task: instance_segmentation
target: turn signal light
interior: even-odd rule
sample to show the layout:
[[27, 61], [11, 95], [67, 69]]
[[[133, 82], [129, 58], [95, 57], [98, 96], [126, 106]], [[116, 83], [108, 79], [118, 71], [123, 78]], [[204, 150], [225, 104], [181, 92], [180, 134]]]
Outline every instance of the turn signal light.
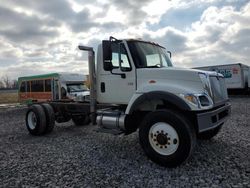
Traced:
[[152, 84], [157, 82], [154, 80], [150, 80], [149, 83]]

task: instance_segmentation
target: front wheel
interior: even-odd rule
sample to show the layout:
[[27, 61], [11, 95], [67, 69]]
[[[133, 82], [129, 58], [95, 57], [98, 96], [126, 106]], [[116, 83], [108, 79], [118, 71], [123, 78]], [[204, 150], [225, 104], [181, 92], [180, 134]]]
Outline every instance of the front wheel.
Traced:
[[147, 156], [153, 161], [161, 165], [168, 167], [175, 167], [181, 164], [187, 160], [191, 154], [195, 145], [196, 141], [196, 137], [195, 132], [192, 126], [189, 122], [184, 116], [177, 112], [168, 110], [162, 110], [158, 111], [152, 112], [146, 116], [141, 125], [139, 131], [139, 135], [140, 143]]

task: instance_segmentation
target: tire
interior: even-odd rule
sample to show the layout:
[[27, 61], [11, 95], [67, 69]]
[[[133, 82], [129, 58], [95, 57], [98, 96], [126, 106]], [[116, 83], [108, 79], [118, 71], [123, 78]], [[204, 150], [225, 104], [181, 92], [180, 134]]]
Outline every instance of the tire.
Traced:
[[55, 114], [53, 109], [52, 106], [46, 103], [41, 105], [42, 106], [46, 116], [46, 127], [44, 133], [45, 134], [52, 132], [53, 128], [54, 130], [55, 122]]
[[37, 104], [33, 104], [35, 105], [31, 105], [28, 109], [25, 120], [26, 120], [26, 126], [30, 134], [35, 135], [42, 135], [44, 132], [46, 128], [46, 115], [44, 111], [42, 106]]
[[76, 126], [80, 126], [87, 125], [90, 123], [90, 118], [86, 115], [74, 115], [76, 116], [72, 116], [72, 120]]
[[198, 134], [197, 137], [198, 139], [205, 140], [209, 140], [211, 139], [218, 134], [222, 127], [223, 123], [222, 124], [215, 128], [211, 130], [204, 132]]
[[178, 166], [183, 163], [189, 158], [193, 151], [194, 147], [196, 143], [196, 137], [195, 130], [189, 122], [184, 116], [177, 112], [168, 110], [161, 110], [152, 112], [147, 115], [142, 122], [139, 129], [139, 135], [140, 143], [144, 151], [149, 158], [153, 161], [163, 166], [172, 168]]

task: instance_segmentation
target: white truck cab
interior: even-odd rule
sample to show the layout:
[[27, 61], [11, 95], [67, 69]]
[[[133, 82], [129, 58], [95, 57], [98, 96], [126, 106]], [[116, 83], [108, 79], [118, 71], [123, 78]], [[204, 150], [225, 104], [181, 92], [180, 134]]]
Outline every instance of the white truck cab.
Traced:
[[59, 82], [61, 90], [61, 98], [65, 98], [70, 99], [76, 101], [84, 101], [88, 100], [90, 92], [89, 93], [89, 89], [86, 85], [87, 78], [86, 75], [74, 73], [59, 73]]
[[[120, 40], [110, 37], [110, 40], [105, 40], [98, 46], [97, 63], [94, 62], [95, 58], [95, 54], [92, 47], [79, 46], [80, 50], [88, 51], [89, 63], [90, 97], [90, 102], [88, 105], [84, 104], [64, 104], [55, 102], [51, 102], [48, 106], [52, 106], [56, 117], [53, 119], [68, 120], [71, 113], [72, 120], [77, 124], [85, 124], [87, 118], [89, 115], [93, 125], [98, 124], [100, 132], [118, 134], [120, 133], [129, 134], [139, 129], [139, 137], [140, 143], [147, 156], [153, 161], [161, 165], [169, 167], [175, 167], [181, 164], [188, 159], [194, 148], [197, 138], [202, 139], [210, 139], [216, 135], [226, 121], [230, 114], [230, 105], [223, 76], [219, 73], [173, 67], [171, 60], [171, 53], [158, 44], [148, 41], [128, 39]], [[42, 126], [43, 122], [36, 123], [36, 127], [32, 133], [30, 126], [33, 127], [31, 113], [40, 117], [38, 110], [39, 106], [33, 107], [28, 110], [26, 117], [26, 123], [28, 130], [33, 134], [39, 135], [46, 133], [43, 127], [50, 127], [51, 124]], [[46, 119], [51, 119], [49, 115]]]
[[[104, 41], [98, 47], [96, 75], [96, 99], [98, 103], [106, 103], [126, 106], [125, 115], [131, 115], [135, 110], [146, 111], [154, 111], [161, 106], [167, 107], [167, 103], [174, 106], [179, 109], [196, 113], [213, 109], [220, 109], [219, 106], [223, 106], [221, 110], [229, 109], [228, 97], [223, 76], [219, 73], [206, 71], [180, 68], [173, 67], [169, 54], [163, 47], [155, 43], [139, 40], [117, 40], [113, 38], [108, 41]], [[202, 132], [215, 126], [207, 125], [205, 128], [204, 123], [199, 126], [198, 132]], [[218, 118], [215, 124], [221, 123]]]

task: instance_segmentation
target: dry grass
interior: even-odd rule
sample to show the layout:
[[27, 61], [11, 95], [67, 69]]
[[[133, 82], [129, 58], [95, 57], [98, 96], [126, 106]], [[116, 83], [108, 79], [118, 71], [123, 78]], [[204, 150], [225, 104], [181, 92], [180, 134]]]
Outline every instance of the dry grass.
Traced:
[[18, 101], [18, 93], [16, 92], [12, 93], [14, 92], [8, 93], [1, 93], [0, 91], [0, 104], [13, 103], [17, 103]]

